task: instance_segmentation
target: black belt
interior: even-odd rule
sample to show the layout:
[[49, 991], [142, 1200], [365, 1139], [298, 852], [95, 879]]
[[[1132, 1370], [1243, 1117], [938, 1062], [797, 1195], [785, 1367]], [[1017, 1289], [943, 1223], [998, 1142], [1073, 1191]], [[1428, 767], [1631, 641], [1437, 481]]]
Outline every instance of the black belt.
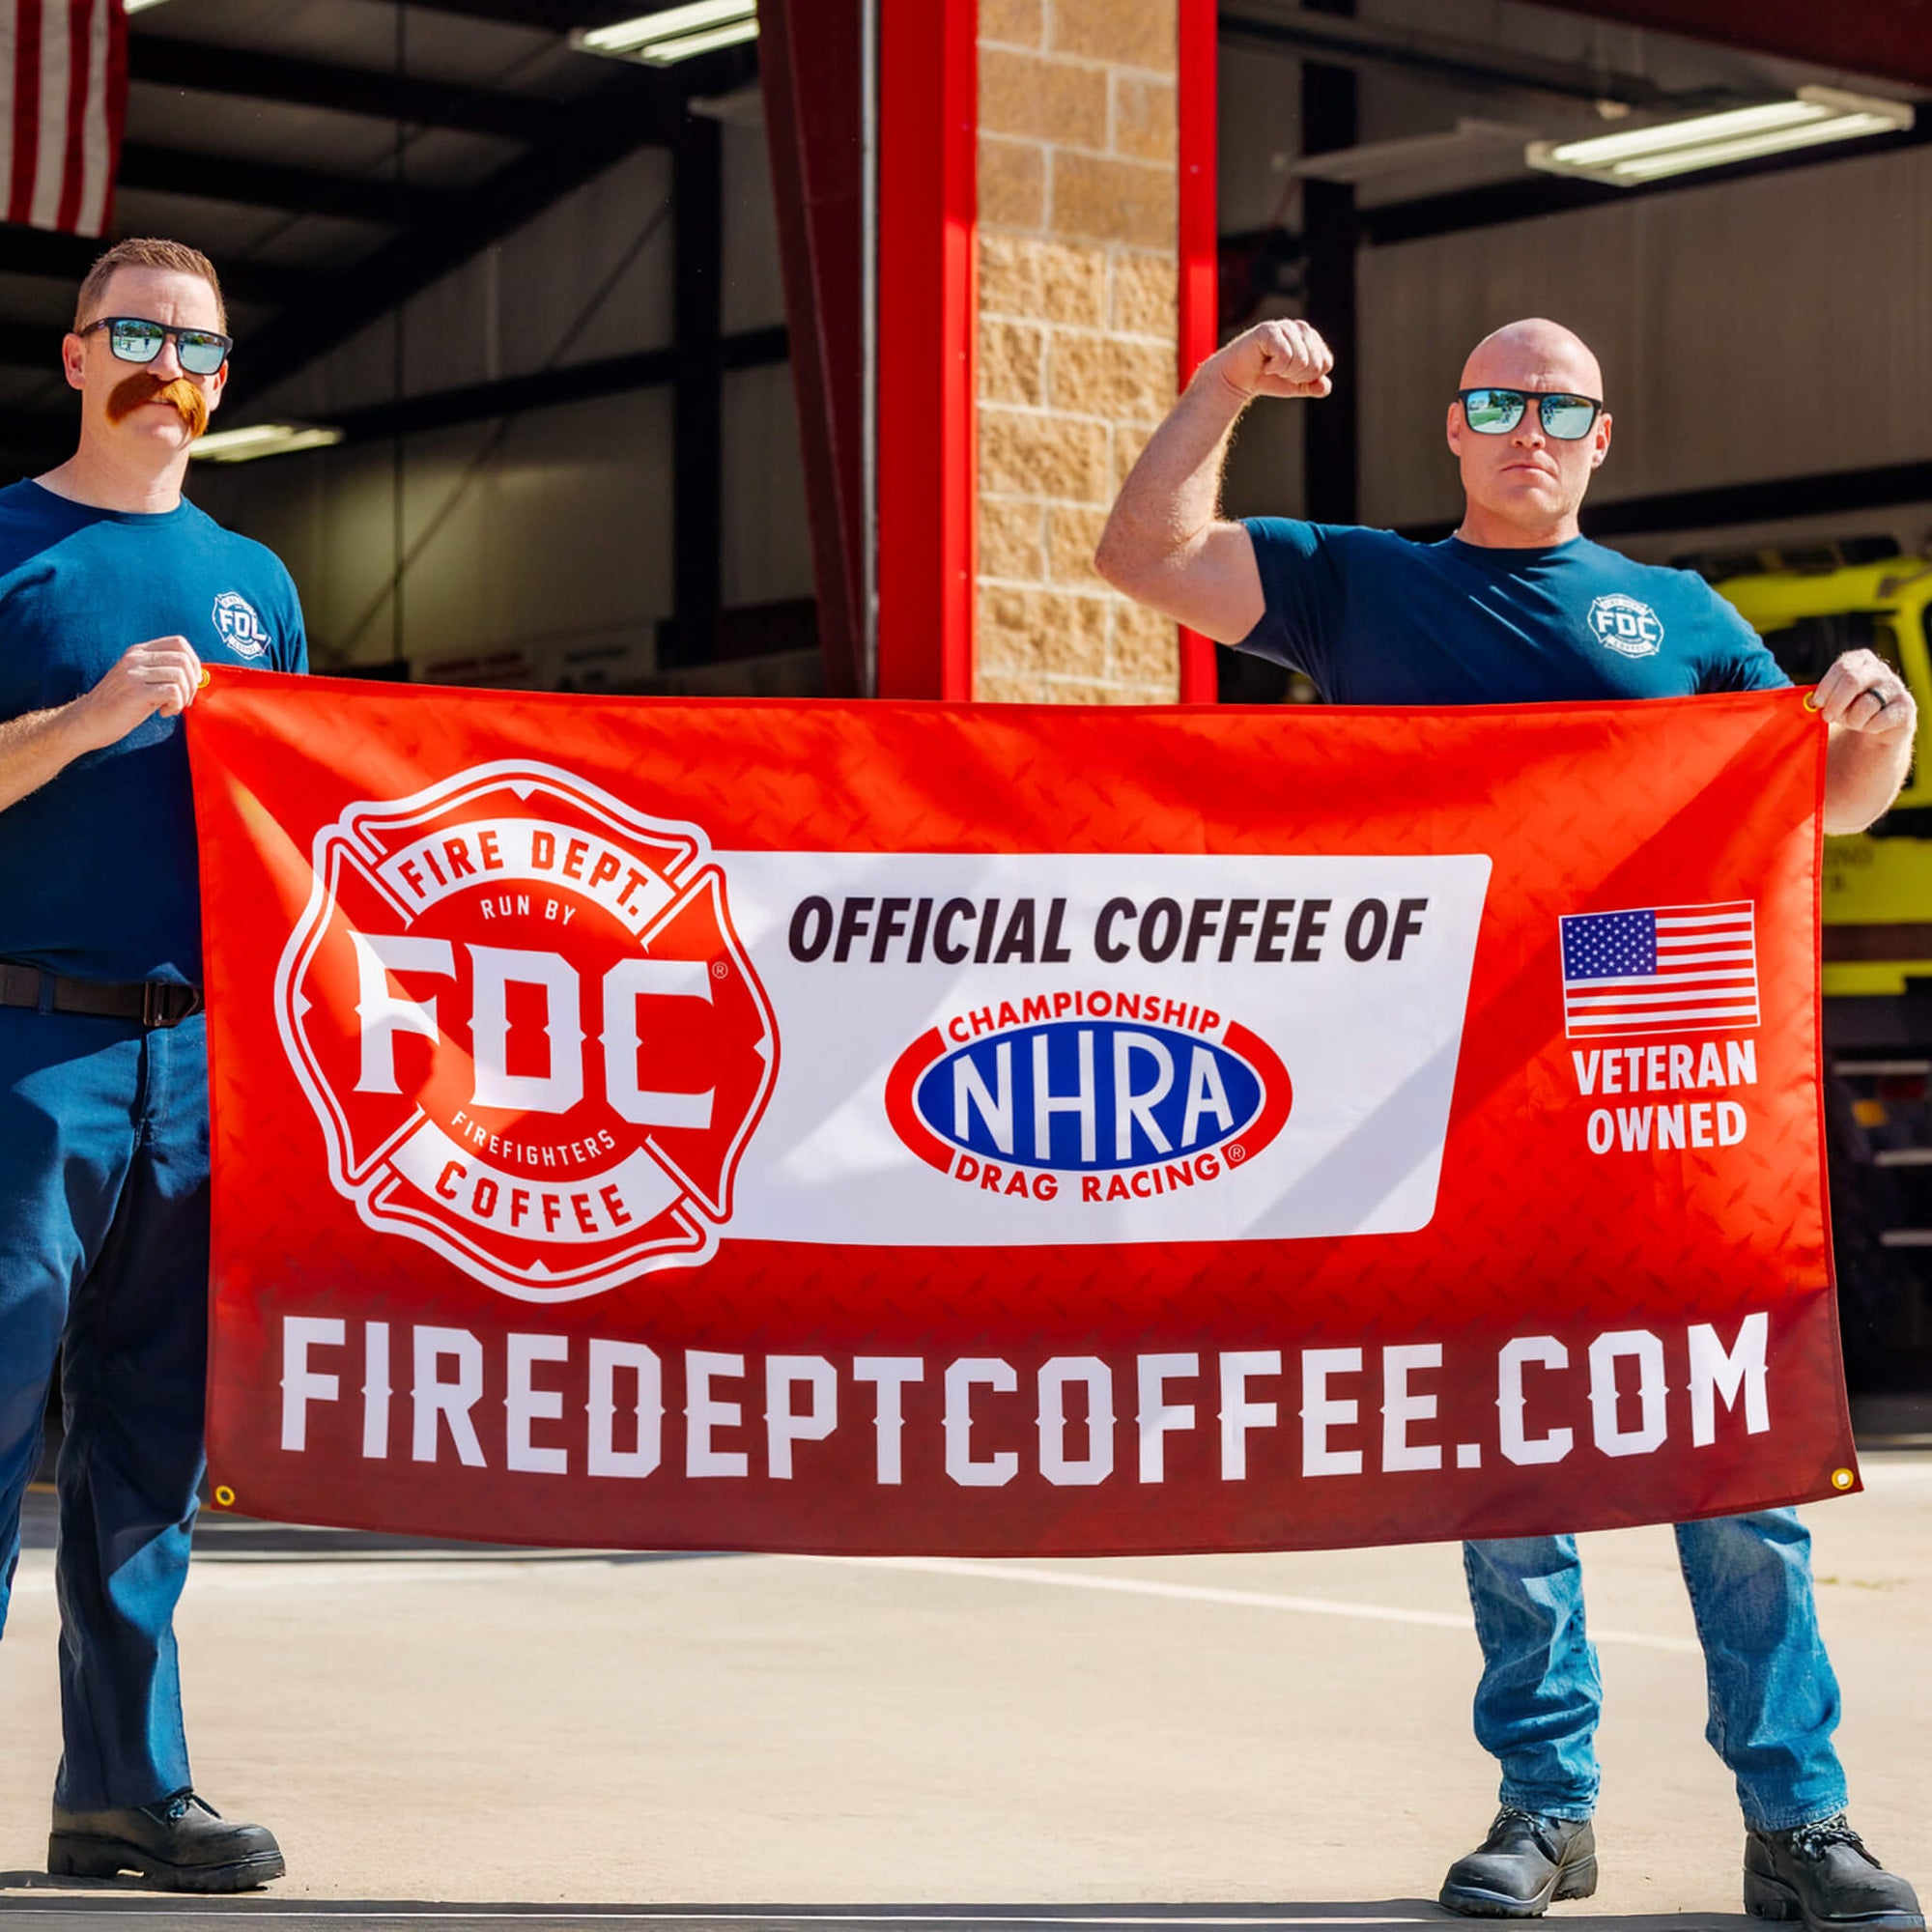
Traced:
[[17, 963], [0, 961], [0, 1007], [41, 1009], [44, 991], [50, 987], [52, 1011], [136, 1022], [149, 1030], [172, 1028], [205, 1008], [200, 987], [158, 981], [113, 984], [74, 980]]

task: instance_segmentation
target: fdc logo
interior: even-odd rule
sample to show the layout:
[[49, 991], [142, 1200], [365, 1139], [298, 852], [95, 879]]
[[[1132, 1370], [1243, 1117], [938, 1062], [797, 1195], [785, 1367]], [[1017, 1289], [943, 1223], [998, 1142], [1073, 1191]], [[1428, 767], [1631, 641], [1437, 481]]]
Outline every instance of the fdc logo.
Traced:
[[1630, 658], [1643, 658], [1658, 654], [1664, 635], [1662, 624], [1651, 607], [1624, 593], [1612, 593], [1598, 597], [1591, 605], [1586, 622], [1599, 642], [1612, 651]]
[[425, 1243], [474, 1278], [522, 1300], [563, 1301], [596, 1293], [651, 1270], [706, 1261], [730, 1216], [733, 1177], [777, 1079], [778, 1042], [768, 1001], [730, 924], [724, 878], [698, 827], [644, 817], [595, 786], [553, 767], [516, 762], [477, 767], [405, 799], [353, 804], [315, 842], [313, 895], [285, 949], [276, 977], [281, 1037], [327, 1142], [330, 1181], [371, 1227]]
[[238, 593], [231, 591], [217, 595], [213, 611], [213, 621], [218, 637], [241, 656], [249, 659], [261, 658], [272, 641], [271, 635], [253, 607]]

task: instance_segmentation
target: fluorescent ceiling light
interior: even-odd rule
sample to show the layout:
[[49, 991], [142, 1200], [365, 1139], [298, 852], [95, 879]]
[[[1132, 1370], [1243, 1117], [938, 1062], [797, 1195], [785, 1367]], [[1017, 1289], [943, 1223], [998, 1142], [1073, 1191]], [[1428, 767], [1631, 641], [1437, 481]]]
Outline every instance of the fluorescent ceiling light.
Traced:
[[656, 43], [639, 51], [635, 58], [659, 66], [668, 66], [710, 51], [752, 41], [757, 37], [758, 23], [753, 17], [671, 41]]
[[130, 15], [156, 5], [162, 4], [162, 0], [126, 0], [125, 13]]
[[1561, 143], [1535, 142], [1524, 151], [1527, 164], [1548, 172], [1576, 175], [1619, 185], [1633, 185], [1690, 171], [1852, 138], [1911, 128], [1916, 110], [1908, 103], [1806, 85], [1792, 99]]
[[757, 35], [756, 0], [692, 0], [685, 4], [602, 28], [573, 30], [570, 43], [580, 50], [664, 67], [705, 52], [753, 40]]
[[579, 31], [583, 43], [600, 52], [629, 52], [652, 43], [755, 16], [755, 0], [688, 0], [688, 4], [668, 8], [600, 29]]
[[1690, 152], [1639, 158], [1624, 164], [1625, 177], [1638, 181], [1652, 180], [1698, 167], [1719, 165], [1833, 141], [1896, 131], [1899, 124], [1885, 116], [1863, 115], [1839, 119], [1822, 125], [1718, 144]]
[[190, 446], [191, 459], [218, 463], [238, 463], [341, 443], [345, 434], [340, 428], [290, 423], [271, 423], [213, 432], [203, 436]]

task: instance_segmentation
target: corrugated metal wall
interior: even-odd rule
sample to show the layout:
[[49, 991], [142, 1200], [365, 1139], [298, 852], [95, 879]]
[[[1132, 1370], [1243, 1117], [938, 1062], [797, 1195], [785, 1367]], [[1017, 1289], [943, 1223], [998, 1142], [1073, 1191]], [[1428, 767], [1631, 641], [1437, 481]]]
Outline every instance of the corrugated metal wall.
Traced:
[[[1932, 150], [1829, 159], [1757, 178], [1672, 190], [1589, 210], [1363, 250], [1358, 276], [1361, 390], [1360, 520], [1385, 526], [1453, 521], [1463, 506], [1442, 425], [1465, 352], [1489, 329], [1522, 315], [1548, 314], [1579, 330], [1599, 352], [1617, 426], [1613, 451], [1591, 495], [1596, 503], [1932, 459]], [[1811, 75], [1779, 61], [1679, 42], [1509, 0], [1362, 0], [1357, 16], [1369, 23], [1641, 75], [1671, 90], [1724, 85], [1775, 93]], [[1299, 153], [1299, 63], [1281, 54], [1226, 44], [1221, 52], [1223, 232], [1250, 231], [1298, 215], [1290, 169]], [[1449, 127], [1464, 115], [1556, 132], [1562, 103], [1445, 86], [1377, 70], [1361, 80], [1361, 140], [1374, 142]], [[1242, 424], [1229, 466], [1227, 498], [1232, 513], [1301, 513], [1303, 405], [1259, 406]], [[1887, 528], [1909, 548], [1926, 543], [1932, 505], [1905, 505], [1764, 526], [1768, 538]], [[1460, 176], [1373, 182], [1357, 192], [1363, 205], [1463, 186]], [[1616, 540], [1646, 557], [1694, 548], [1706, 533], [1679, 531]], [[1293, 300], [1275, 300], [1261, 313], [1299, 313]]]
[[[671, 396], [665, 387], [526, 412], [481, 469], [469, 472], [496, 426], [474, 423], [407, 439], [404, 545], [415, 545], [433, 519], [443, 519], [405, 579], [403, 644], [418, 674], [477, 676], [471, 668], [522, 658], [541, 684], [650, 672], [655, 624], [671, 613]], [[663, 150], [637, 154], [407, 304], [403, 318], [406, 397], [543, 369], [587, 302], [652, 223], [650, 237], [561, 360], [568, 366], [672, 342], [670, 164]], [[190, 491], [213, 515], [270, 544], [289, 564], [302, 592], [319, 661], [377, 662], [390, 657], [394, 502], [392, 446], [385, 440], [193, 473]], [[724, 387], [724, 603], [728, 608], [810, 596], [812, 584], [790, 371], [781, 365], [726, 373]], [[727, 125], [724, 129], [724, 327], [726, 334], [784, 321], [763, 129]], [[335, 412], [389, 402], [396, 395], [394, 323], [386, 318], [254, 405], [250, 413], [327, 422]]]
[[1592, 492], [1597, 501], [1918, 460], [1932, 452], [1932, 153], [1919, 151], [1841, 161], [1497, 228], [1365, 251], [1360, 266], [1363, 390], [1363, 520], [1396, 525], [1455, 516], [1462, 505], [1441, 425], [1465, 350], [1491, 328], [1519, 316], [1548, 314], [1577, 329], [1598, 351], [1616, 424], [1612, 451]]

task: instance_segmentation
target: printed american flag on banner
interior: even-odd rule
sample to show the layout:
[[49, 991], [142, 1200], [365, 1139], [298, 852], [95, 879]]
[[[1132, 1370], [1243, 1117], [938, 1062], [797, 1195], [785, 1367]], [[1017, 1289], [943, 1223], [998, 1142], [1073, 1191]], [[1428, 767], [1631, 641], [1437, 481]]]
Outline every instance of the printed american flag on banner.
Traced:
[[126, 109], [127, 69], [125, 0], [0, 0], [0, 106], [8, 116], [0, 136], [0, 213], [8, 222], [93, 237], [103, 235], [109, 221]]
[[1760, 1024], [1753, 901], [1564, 916], [1560, 918], [1565, 1027], [1568, 1037], [1661, 1032], [1703, 1032], [1750, 1028]]

